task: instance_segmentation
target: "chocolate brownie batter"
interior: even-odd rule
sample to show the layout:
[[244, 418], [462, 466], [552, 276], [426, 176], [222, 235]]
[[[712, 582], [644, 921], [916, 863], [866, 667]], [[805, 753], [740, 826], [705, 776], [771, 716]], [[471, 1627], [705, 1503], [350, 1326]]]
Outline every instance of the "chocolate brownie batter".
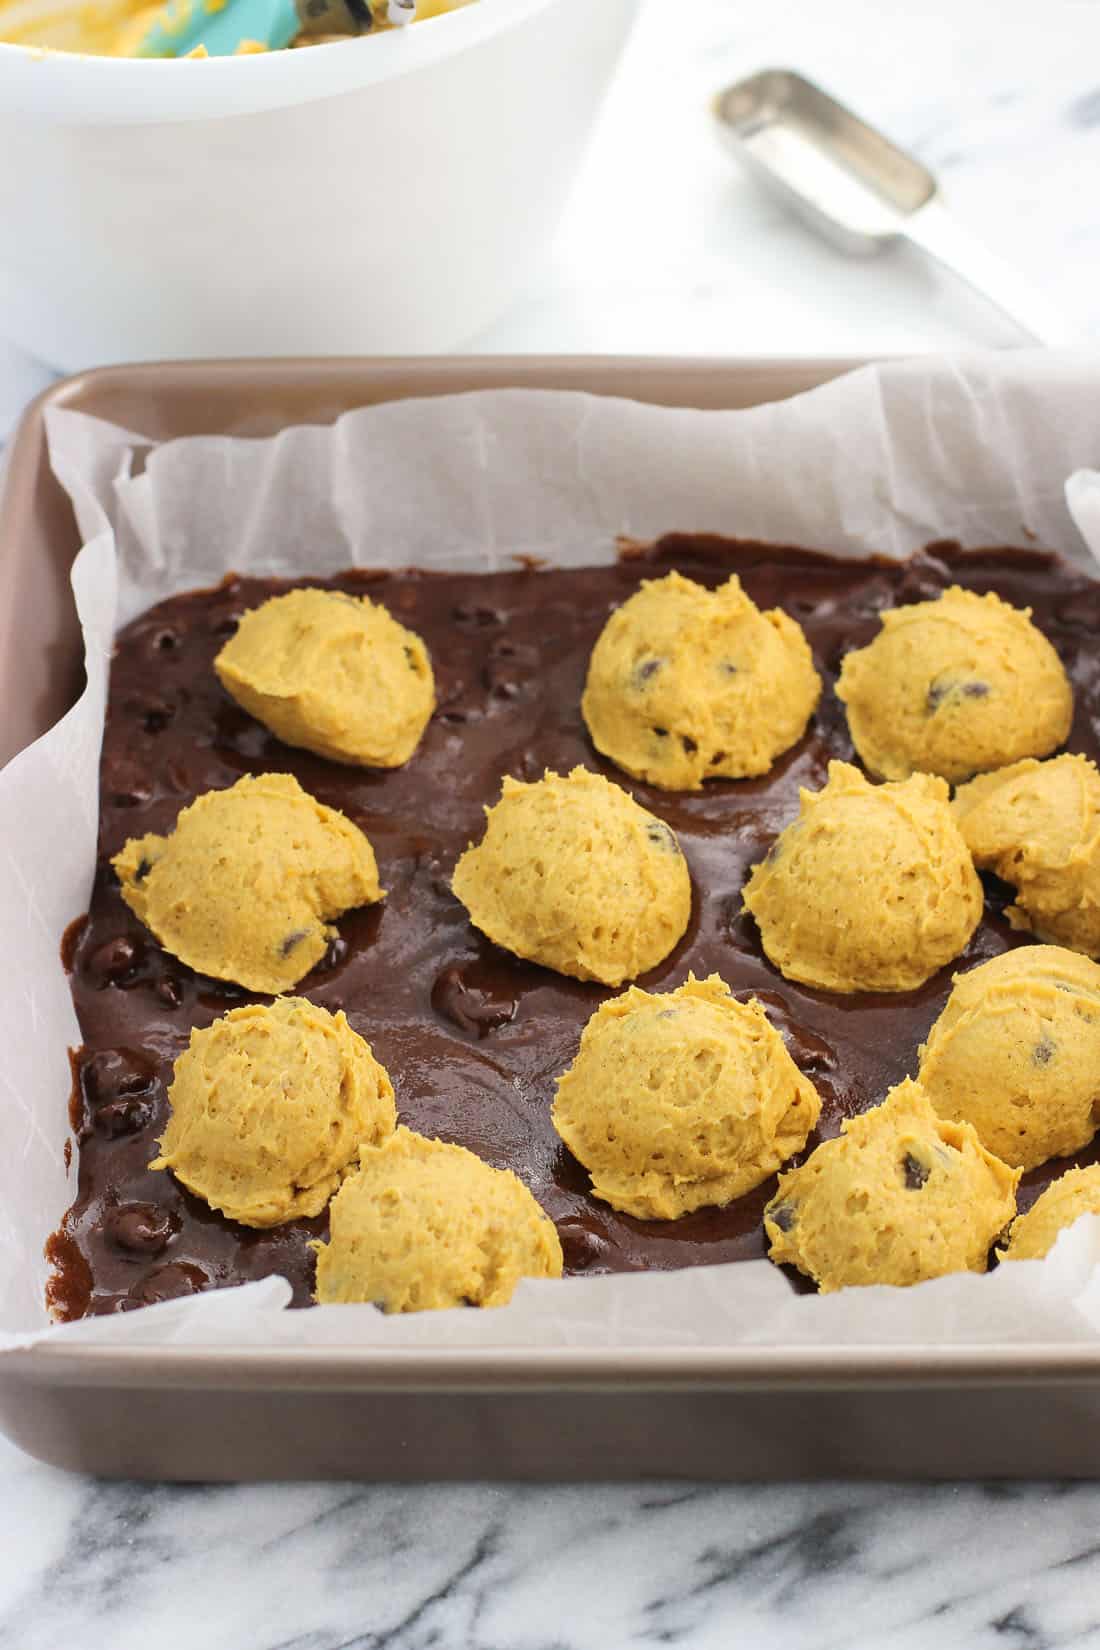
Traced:
[[[952, 973], [1022, 942], [1001, 915], [1012, 891], [987, 878], [985, 915], [964, 956], [910, 995], [835, 997], [787, 982], [767, 962], [740, 896], [746, 874], [796, 812], [798, 786], [822, 787], [829, 758], [855, 760], [842, 707], [832, 691], [844, 653], [871, 641], [882, 609], [933, 596], [953, 582], [1027, 606], [1066, 664], [1077, 700], [1067, 748], [1100, 759], [1100, 585], [1051, 555], [1007, 550], [966, 555], [942, 545], [904, 565], [842, 561], [801, 551], [676, 534], [610, 568], [456, 576], [351, 574], [315, 583], [373, 597], [426, 640], [436, 674], [439, 706], [412, 761], [397, 771], [356, 771], [281, 744], [221, 689], [211, 663], [242, 612], [287, 585], [247, 578], [163, 602], [121, 632], [114, 663], [103, 757], [99, 860], [90, 913], [68, 932], [64, 949], [84, 1044], [74, 1057], [73, 1125], [80, 1143], [77, 1198], [50, 1246], [56, 1269], [51, 1301], [63, 1317], [109, 1312], [279, 1272], [290, 1279], [297, 1304], [310, 1301], [313, 1263], [308, 1240], [326, 1234], [326, 1216], [257, 1232], [222, 1219], [165, 1173], [147, 1170], [165, 1123], [171, 1067], [191, 1032], [249, 998], [244, 990], [195, 975], [164, 951], [124, 904], [108, 862], [129, 837], [170, 830], [178, 811], [200, 793], [264, 771], [291, 772], [318, 800], [345, 811], [375, 845], [386, 901], [341, 918], [339, 939], [297, 989], [328, 1009], [342, 1008], [394, 1079], [400, 1120], [414, 1130], [461, 1144], [496, 1166], [514, 1168], [557, 1223], [568, 1274], [669, 1268], [763, 1256], [761, 1214], [775, 1179], [724, 1209], [705, 1209], [669, 1223], [622, 1216], [589, 1196], [587, 1175], [560, 1142], [549, 1121], [555, 1079], [575, 1058], [582, 1026], [609, 992], [519, 961], [478, 935], [449, 889], [450, 874], [508, 773], [526, 781], [583, 764], [622, 784], [678, 833], [694, 882], [694, 916], [680, 945], [640, 983], [653, 992], [717, 971], [742, 999], [759, 996], [824, 1103], [807, 1151], [917, 1068], [917, 1049], [946, 1002]], [[804, 627], [827, 688], [806, 734], [763, 779], [709, 782], [700, 794], [672, 794], [629, 780], [594, 753], [579, 708], [590, 651], [610, 612], [648, 578], [674, 569], [713, 588], [735, 570], [760, 608], [782, 607]], [[1067, 1164], [1065, 1159], [1033, 1171], [1022, 1186], [1021, 1209]], [[1095, 1145], [1072, 1161], [1100, 1159]]]

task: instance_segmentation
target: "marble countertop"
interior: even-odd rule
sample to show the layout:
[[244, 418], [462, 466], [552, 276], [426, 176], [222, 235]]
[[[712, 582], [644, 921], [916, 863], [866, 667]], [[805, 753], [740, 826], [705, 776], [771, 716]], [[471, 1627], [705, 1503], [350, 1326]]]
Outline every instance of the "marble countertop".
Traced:
[[614, 1650], [669, 1645], [714, 1650], [1047, 1650], [1100, 1645], [1100, 1567], [1094, 1526], [1100, 1492], [1085, 1485], [578, 1486], [148, 1485], [81, 1480], [33, 1464], [3, 1445], [0, 1460], [7, 1517], [0, 1553], [0, 1648], [11, 1650], [182, 1650], [198, 1643], [222, 1650]]
[[[1020, 340], [1012, 325], [908, 247], [854, 260], [826, 245], [750, 182], [716, 138], [708, 101], [718, 89], [763, 67], [792, 68], [815, 80], [921, 159], [938, 176], [946, 203], [965, 226], [1042, 291], [1083, 339], [1100, 332], [1100, 288], [1094, 276], [1100, 245], [1100, 212], [1081, 191], [1100, 163], [1100, 83], [1089, 59], [1100, 36], [1100, 14], [1088, 0], [1056, 0], [1040, 12], [1029, 0], [971, 0], [962, 8], [941, 0], [886, 11], [877, 0], [770, 0], [648, 0], [543, 279], [477, 346], [492, 349], [731, 354], [848, 355], [1012, 345]], [[675, 35], [669, 21], [680, 13], [691, 23]]]
[[[180, 1650], [199, 1641], [217, 1650], [451, 1650], [617, 1650], [662, 1643], [755, 1650], [993, 1650], [1100, 1645], [1099, 1489], [1089, 1485], [458, 1487], [283, 1486], [177, 1487], [87, 1481], [42, 1467], [0, 1442], [0, 1490], [7, 1512], [0, 1552], [0, 1650]], [[1089, 0], [976, 0], [887, 9], [877, 0], [648, 0], [552, 256], [531, 291], [474, 346], [488, 350], [813, 354], [865, 354], [1012, 345], [1013, 327], [907, 250], [855, 262], [820, 244], [755, 190], [713, 140], [706, 96], [760, 66], [793, 66], [821, 81], [933, 166], [957, 215], [1045, 291], [1085, 339], [1100, 332], [1100, 194], [1100, 9]], [[0, 344], [0, 431], [50, 373]]]

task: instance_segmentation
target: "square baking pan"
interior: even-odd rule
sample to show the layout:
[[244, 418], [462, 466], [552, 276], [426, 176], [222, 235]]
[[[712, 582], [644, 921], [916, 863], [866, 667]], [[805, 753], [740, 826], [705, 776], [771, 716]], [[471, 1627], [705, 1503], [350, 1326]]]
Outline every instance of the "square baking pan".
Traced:
[[[376, 1480], [901, 1477], [1091, 1476], [1100, 1471], [1100, 1350], [1079, 1344], [990, 1347], [468, 1350], [113, 1348], [59, 1342], [0, 1353], [0, 1426], [21, 1448], [56, 1465], [105, 1475], [184, 1480], [347, 1478]], [[581, 390], [674, 405], [732, 409], [783, 398], [820, 384], [859, 363], [834, 360], [748, 361], [562, 358], [452, 358], [198, 363], [105, 369], [62, 382], [31, 406], [13, 443], [0, 506], [0, 762], [49, 728], [80, 690], [80, 641], [67, 576], [80, 542], [68, 499], [49, 469], [43, 419], [50, 405], [89, 412], [156, 439], [199, 433], [266, 435], [292, 424], [330, 422], [349, 408], [397, 398], [508, 386]], [[64, 1096], [58, 1096], [58, 1129], [65, 1127]]]

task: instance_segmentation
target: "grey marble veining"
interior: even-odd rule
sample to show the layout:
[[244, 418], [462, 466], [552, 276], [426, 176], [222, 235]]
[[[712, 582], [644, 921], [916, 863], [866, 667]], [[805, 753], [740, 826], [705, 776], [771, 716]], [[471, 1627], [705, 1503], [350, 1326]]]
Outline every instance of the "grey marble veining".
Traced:
[[225, 1650], [609, 1650], [684, 1643], [702, 1650], [928, 1650], [934, 1646], [1006, 1650], [1100, 1645], [1100, 1491], [1088, 1486], [804, 1486], [462, 1487], [318, 1486], [174, 1487], [88, 1482], [34, 1467], [9, 1456], [2, 1461], [9, 1518], [0, 1557], [0, 1650], [175, 1650], [194, 1643]]
[[[1100, 1646], [1100, 1486], [912, 1486], [358, 1487], [343, 1485], [184, 1487], [99, 1483], [44, 1468], [0, 1443], [0, 1650], [438, 1650], [627, 1650], [631, 1646], [684, 1645], [700, 1650], [1026, 1650]], [[1100, 335], [1100, 7], [1085, 0], [976, 0], [884, 8], [879, 0], [649, 0], [552, 255], [524, 301], [476, 343], [486, 349], [842, 354], [1011, 345], [1013, 328], [912, 254], [853, 263], [814, 241], [738, 174], [709, 132], [706, 97], [726, 82], [768, 64], [790, 65], [818, 78], [938, 169], [955, 212], [1077, 319], [1083, 338]], [[0, 434], [50, 373], [0, 344]]]

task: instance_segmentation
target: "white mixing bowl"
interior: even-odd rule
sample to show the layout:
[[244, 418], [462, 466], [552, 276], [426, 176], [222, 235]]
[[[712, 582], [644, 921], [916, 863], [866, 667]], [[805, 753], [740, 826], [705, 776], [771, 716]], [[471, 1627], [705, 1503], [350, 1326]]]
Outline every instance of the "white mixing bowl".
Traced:
[[70, 371], [107, 361], [200, 356], [435, 352], [458, 346], [505, 309], [552, 232], [639, 0], [480, 0], [476, 5], [400, 31], [292, 52], [194, 62], [129, 60], [43, 53], [0, 43], [0, 330], [49, 363]]

